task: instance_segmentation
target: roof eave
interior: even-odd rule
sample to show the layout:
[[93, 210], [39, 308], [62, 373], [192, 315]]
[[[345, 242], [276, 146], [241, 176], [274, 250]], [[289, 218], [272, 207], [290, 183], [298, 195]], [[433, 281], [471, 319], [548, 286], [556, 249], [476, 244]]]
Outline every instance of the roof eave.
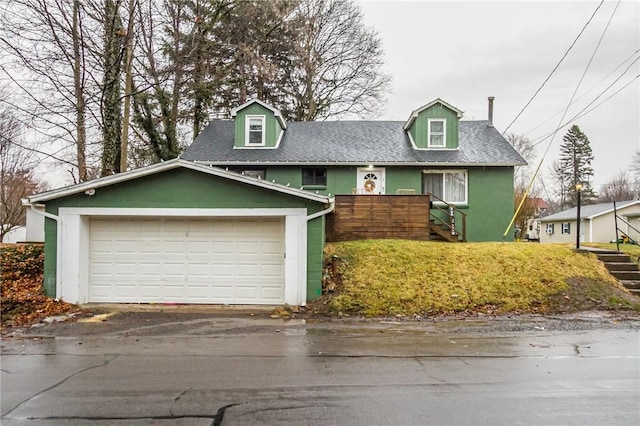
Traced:
[[151, 175], [165, 171], [181, 167], [202, 172], [236, 181], [241, 182], [260, 187], [322, 203], [326, 203], [330, 202], [330, 197], [325, 195], [317, 194], [307, 191], [242, 175], [234, 172], [225, 171], [223, 169], [181, 159], [175, 159], [169, 161], [122, 173], [105, 177], [75, 185], [62, 188], [27, 197], [28, 203], [33, 204], [39, 202], [44, 202], [84, 192], [93, 188], [93, 190], [134, 179]]
[[271, 111], [278, 120], [283, 128], [286, 129], [286, 123], [283, 116], [279, 110], [273, 107], [258, 99], [252, 99], [237, 107], [231, 110], [231, 117], [235, 117], [238, 112], [252, 104], [257, 103], [267, 109]]
[[418, 108], [412, 112], [409, 118], [403, 128], [405, 131], [409, 129], [417, 117], [419, 113], [425, 110], [438, 103], [442, 104], [444, 106], [453, 111], [457, 114], [458, 118], [462, 118], [464, 113], [463, 111], [448, 103], [440, 98], [436, 98], [436, 99]]
[[368, 165], [373, 164], [379, 166], [404, 166], [408, 165], [415, 166], [436, 166], [440, 167], [444, 166], [465, 167], [511, 167], [525, 165], [526, 163], [517, 162], [519, 163], [509, 162], [501, 163], [479, 162], [443, 162], [405, 161], [379, 161], [373, 160], [351, 161], [338, 162], [334, 161], [258, 161], [236, 160], [222, 160], [218, 161], [214, 160], [194, 160], [195, 163], [220, 167], [231, 166], [253, 165], [257, 166], [286, 165], [310, 165], [327, 166], [331, 165], [342, 166], [349, 166]]

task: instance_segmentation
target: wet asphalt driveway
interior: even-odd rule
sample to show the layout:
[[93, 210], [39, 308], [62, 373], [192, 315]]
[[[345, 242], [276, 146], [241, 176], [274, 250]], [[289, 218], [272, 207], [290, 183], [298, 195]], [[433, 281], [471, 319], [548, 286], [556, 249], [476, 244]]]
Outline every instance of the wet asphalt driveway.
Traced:
[[640, 425], [640, 318], [598, 313], [545, 318], [533, 316], [412, 321], [345, 319], [339, 320], [273, 319], [266, 313], [157, 310], [138, 312], [123, 312], [82, 322], [50, 324], [32, 328], [2, 341], [1, 376], [2, 424], [68, 424], [301, 425], [478, 425], [515, 424]]

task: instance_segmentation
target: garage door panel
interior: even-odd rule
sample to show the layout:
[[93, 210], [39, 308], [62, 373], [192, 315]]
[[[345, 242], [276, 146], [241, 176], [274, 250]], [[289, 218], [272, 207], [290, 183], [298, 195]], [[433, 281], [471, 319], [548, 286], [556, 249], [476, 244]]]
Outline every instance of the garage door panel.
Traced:
[[284, 302], [284, 220], [280, 218], [153, 219], [149, 218], [119, 219], [94, 218], [91, 223], [89, 302], [113, 302], [146, 303], [150, 302], [278, 304]]

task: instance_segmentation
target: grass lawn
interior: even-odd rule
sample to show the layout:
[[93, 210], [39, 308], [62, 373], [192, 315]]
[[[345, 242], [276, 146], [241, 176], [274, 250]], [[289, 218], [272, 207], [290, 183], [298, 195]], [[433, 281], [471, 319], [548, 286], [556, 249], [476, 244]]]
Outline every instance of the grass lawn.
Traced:
[[640, 299], [629, 294], [606, 270], [594, 255], [574, 253], [571, 245], [524, 243], [464, 243], [456, 244], [399, 240], [367, 240], [328, 244], [324, 252], [328, 260], [334, 255], [339, 257], [336, 280], [338, 284], [336, 292], [325, 297], [321, 304], [334, 312], [355, 313], [367, 316], [406, 315], [429, 315], [446, 313], [483, 311], [495, 313], [516, 312], [563, 312], [596, 309], [640, 309]]

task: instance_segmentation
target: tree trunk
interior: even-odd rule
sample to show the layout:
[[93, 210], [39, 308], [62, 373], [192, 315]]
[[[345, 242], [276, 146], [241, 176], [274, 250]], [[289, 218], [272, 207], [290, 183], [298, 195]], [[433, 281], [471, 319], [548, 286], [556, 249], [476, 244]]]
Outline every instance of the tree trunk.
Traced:
[[120, 172], [121, 141], [122, 129], [120, 99], [121, 93], [121, 87], [120, 80], [122, 64], [121, 39], [124, 32], [117, 5], [113, 0], [106, 0], [105, 5], [104, 40], [104, 71], [102, 101], [103, 135], [103, 145], [101, 177]]
[[130, 116], [131, 91], [132, 85], [132, 67], [133, 45], [133, 36], [134, 0], [129, 0], [128, 11], [128, 25], [126, 37], [127, 37], [125, 72], [125, 83], [124, 104], [122, 132], [120, 151], [120, 172], [123, 172], [127, 170], [128, 150], [128, 136]]
[[74, 67], [73, 71], [75, 94], [76, 120], [76, 151], [78, 171], [78, 178], [80, 182], [86, 181], [88, 177], [87, 173], [86, 158], [85, 149], [86, 151], [86, 134], [85, 111], [86, 107], [84, 97], [84, 87], [80, 49], [81, 41], [79, 33], [80, 19], [80, 9], [79, 0], [74, 0], [73, 6], [72, 29], [72, 39], [74, 55]]

